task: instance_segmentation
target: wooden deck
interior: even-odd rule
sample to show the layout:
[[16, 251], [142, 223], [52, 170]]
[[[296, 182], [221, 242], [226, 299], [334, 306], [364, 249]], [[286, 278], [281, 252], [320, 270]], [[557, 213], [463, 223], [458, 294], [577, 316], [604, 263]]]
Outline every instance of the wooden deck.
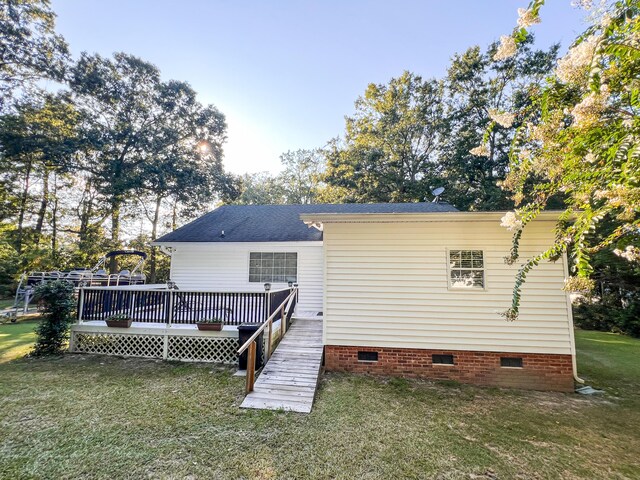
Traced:
[[323, 352], [322, 335], [322, 316], [302, 316], [297, 316], [282, 340], [263, 369], [256, 381], [253, 392], [246, 396], [240, 407], [247, 408], [293, 411], [303, 413], [310, 413], [312, 408], [320, 372]]

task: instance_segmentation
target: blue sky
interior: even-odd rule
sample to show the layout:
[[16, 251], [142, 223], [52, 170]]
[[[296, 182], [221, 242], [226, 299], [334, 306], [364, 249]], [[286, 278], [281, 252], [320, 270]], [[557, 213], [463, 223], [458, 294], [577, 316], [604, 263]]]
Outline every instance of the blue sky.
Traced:
[[[233, 0], [53, 0], [52, 5], [58, 16], [56, 29], [67, 38], [74, 55], [86, 51], [109, 55], [117, 50], [131, 53], [155, 64], [162, 70], [163, 79], [187, 80], [197, 91], [202, 102], [215, 104], [228, 118], [228, 141], [225, 148], [225, 167], [235, 173], [266, 170], [275, 172], [280, 169], [279, 154], [290, 149], [322, 147], [330, 138], [343, 134], [344, 116], [353, 113], [353, 103], [370, 82], [383, 83], [407, 70], [428, 77], [442, 77], [453, 54], [477, 44], [483, 47], [512, 30], [517, 17], [516, 9], [525, 5], [525, 1], [501, 0], [393, 0], [253, 1]], [[534, 27], [538, 45], [544, 47], [559, 41], [565, 48], [584, 27], [582, 11], [571, 7], [570, 0], [547, 0], [542, 23]]]

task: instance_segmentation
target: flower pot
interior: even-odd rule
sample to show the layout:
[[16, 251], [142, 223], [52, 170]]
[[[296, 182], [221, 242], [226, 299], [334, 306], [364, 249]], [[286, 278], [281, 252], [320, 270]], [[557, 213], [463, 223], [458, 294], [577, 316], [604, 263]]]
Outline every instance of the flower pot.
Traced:
[[221, 331], [224, 324], [220, 323], [196, 323], [198, 330], [209, 331]]
[[130, 318], [126, 320], [106, 320], [106, 323], [108, 327], [121, 328], [128, 328], [130, 327], [132, 323], [132, 319]]

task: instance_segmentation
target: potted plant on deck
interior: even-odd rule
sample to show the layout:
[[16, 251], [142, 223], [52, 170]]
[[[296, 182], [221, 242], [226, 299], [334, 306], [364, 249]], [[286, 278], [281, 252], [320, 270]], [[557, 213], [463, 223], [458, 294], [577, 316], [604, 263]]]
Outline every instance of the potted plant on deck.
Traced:
[[109, 316], [106, 320], [107, 327], [128, 328], [132, 325], [132, 318], [127, 314], [117, 314]]
[[210, 319], [206, 319], [198, 320], [196, 323], [198, 330], [217, 331], [221, 331], [224, 323], [223, 319], [217, 318]]

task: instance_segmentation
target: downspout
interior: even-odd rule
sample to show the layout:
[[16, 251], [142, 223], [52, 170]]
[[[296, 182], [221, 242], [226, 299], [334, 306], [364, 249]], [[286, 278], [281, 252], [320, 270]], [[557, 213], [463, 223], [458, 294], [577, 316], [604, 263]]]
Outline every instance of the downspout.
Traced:
[[158, 245], [161, 252], [170, 257], [171, 258], [173, 250], [173, 248], [172, 247], [168, 247], [164, 245]]
[[[569, 292], [565, 292], [567, 304], [568, 322], [572, 360], [572, 371], [574, 380], [578, 383], [583, 384], [586, 382], [578, 376], [576, 354], [574, 327], [572, 309], [572, 304]], [[568, 262], [566, 252], [563, 255], [563, 263], [565, 278], [565, 280], [569, 278], [568, 269]]]

